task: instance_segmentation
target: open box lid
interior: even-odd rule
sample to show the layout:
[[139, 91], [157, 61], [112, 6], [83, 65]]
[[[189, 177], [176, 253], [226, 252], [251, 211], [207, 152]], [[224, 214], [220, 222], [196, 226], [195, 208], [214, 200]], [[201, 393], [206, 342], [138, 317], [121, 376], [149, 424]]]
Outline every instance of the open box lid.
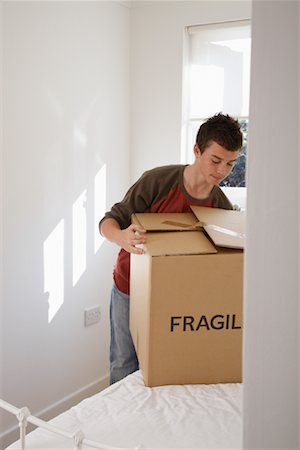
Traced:
[[147, 253], [153, 256], [164, 256], [187, 255], [212, 254], [217, 253], [217, 251], [213, 244], [207, 238], [202, 231], [184, 231], [179, 233], [151, 232], [147, 235], [147, 241], [144, 245], [144, 248]]
[[132, 223], [141, 225], [145, 229], [148, 231], [184, 231], [196, 229], [201, 229], [201, 225], [194, 214], [190, 213], [134, 213], [132, 216]]
[[147, 253], [153, 256], [189, 255], [204, 254], [209, 254], [218, 253], [213, 244], [207, 238], [201, 230], [200, 232], [201, 227], [195, 215], [191, 213], [138, 213], [132, 215], [132, 223], [138, 224], [144, 227], [147, 231], [147, 242], [143, 247]]
[[191, 208], [198, 220], [202, 223], [203, 227], [216, 246], [222, 247], [242, 249], [244, 248], [245, 231], [245, 213], [240, 211], [226, 210], [217, 208], [213, 208], [196, 206], [191, 206]]

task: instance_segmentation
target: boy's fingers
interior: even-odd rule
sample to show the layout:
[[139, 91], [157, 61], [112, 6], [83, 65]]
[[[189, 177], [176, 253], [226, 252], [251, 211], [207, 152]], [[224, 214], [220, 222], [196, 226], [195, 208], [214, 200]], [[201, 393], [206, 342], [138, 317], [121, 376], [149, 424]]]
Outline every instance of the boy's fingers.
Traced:
[[146, 231], [142, 226], [134, 224], [133, 224], [130, 226], [134, 232], [145, 233], [146, 233]]

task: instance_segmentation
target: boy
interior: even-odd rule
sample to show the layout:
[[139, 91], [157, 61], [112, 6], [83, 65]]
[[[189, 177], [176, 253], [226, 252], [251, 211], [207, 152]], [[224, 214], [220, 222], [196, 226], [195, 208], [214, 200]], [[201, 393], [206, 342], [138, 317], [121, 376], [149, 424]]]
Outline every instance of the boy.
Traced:
[[110, 362], [110, 380], [111, 384], [121, 379], [138, 369], [138, 361], [129, 329], [129, 295], [130, 253], [140, 254], [144, 251], [136, 246], [146, 242], [146, 232], [141, 226], [131, 224], [131, 215], [135, 212], [150, 212], [154, 213], [171, 212], [191, 212], [190, 205], [195, 205], [228, 209], [232, 209], [232, 205], [218, 185], [225, 178], [229, 175], [239, 155], [242, 145], [242, 134], [238, 122], [228, 115], [216, 114], [200, 126], [194, 147], [194, 162], [190, 165], [174, 165], [155, 168], [144, 173], [141, 177], [129, 190], [122, 201], [114, 205], [110, 211], [106, 213], [99, 224], [100, 233], [106, 238], [121, 247], [114, 270], [114, 283], [111, 295], [110, 315], [111, 327]]

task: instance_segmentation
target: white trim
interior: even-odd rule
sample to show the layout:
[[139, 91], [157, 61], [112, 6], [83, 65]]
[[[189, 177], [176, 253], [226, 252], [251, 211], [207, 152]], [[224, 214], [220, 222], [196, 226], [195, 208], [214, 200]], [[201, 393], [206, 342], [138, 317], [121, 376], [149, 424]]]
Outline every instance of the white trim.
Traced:
[[[109, 375], [107, 374], [99, 379], [85, 386], [54, 403], [50, 405], [41, 411], [37, 413], [33, 413], [33, 415], [46, 421], [47, 421], [67, 410], [78, 403], [84, 399], [97, 393], [105, 389], [109, 384]], [[19, 428], [17, 424], [16, 425], [1, 433], [0, 436], [0, 450], [5, 449], [9, 445], [15, 441], [19, 439]], [[27, 432], [31, 431], [34, 427], [28, 425]]]
[[239, 26], [237, 25], [247, 24], [245, 23], [251, 24], [251, 17], [247, 18], [232, 20], [221, 21], [213, 22], [208, 22], [201, 24], [189, 26], [187, 27], [187, 31], [189, 35], [191, 35], [200, 31], [205, 27], [224, 25], [231, 25], [229, 26], [235, 25]]
[[187, 137], [189, 117], [188, 110], [188, 104], [189, 92], [190, 86], [188, 82], [188, 66], [189, 62], [188, 53], [189, 42], [188, 27], [184, 27], [183, 44], [183, 50], [182, 73], [182, 115], [181, 119], [182, 123], [181, 132], [181, 142], [180, 163], [185, 164], [187, 160], [187, 149], [188, 137]]

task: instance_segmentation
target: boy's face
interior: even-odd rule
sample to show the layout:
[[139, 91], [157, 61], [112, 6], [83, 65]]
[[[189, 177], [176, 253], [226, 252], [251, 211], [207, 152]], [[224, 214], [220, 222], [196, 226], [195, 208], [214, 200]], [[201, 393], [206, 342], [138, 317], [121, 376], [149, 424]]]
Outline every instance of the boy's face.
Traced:
[[227, 177], [233, 168], [236, 161], [239, 155], [240, 151], [230, 151], [226, 149], [217, 143], [212, 140], [201, 155], [200, 150], [196, 144], [194, 147], [194, 152], [196, 160], [196, 165], [198, 166], [199, 170], [209, 184], [218, 185], [223, 179]]

